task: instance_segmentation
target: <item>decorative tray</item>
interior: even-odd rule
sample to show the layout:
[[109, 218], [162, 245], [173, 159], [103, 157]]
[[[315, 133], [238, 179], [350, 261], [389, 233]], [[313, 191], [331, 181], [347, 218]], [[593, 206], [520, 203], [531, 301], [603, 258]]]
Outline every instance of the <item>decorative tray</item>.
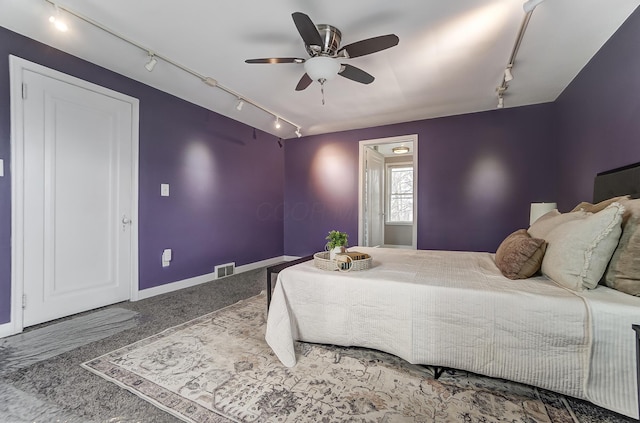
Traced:
[[336, 270], [345, 272], [348, 271], [357, 271], [366, 270], [370, 268], [372, 264], [372, 257], [366, 254], [362, 254], [367, 258], [359, 259], [354, 259], [346, 253], [338, 253], [335, 260], [330, 260], [330, 252], [325, 251], [323, 252], [314, 253], [314, 265], [321, 270], [334, 271]]

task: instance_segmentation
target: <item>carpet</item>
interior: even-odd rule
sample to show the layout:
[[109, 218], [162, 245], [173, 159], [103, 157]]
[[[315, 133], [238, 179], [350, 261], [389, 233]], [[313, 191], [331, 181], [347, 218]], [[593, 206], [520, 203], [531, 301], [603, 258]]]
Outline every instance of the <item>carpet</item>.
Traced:
[[367, 349], [297, 343], [299, 360], [295, 367], [287, 368], [281, 365], [264, 340], [266, 305], [264, 293], [175, 327], [82, 364], [87, 369], [119, 385], [183, 420], [189, 422], [207, 422], [220, 421], [220, 416], [239, 422], [470, 422], [574, 423], [573, 419], [561, 396], [517, 383], [484, 377], [461, 371], [448, 371], [436, 381], [430, 369], [408, 363], [391, 355]]

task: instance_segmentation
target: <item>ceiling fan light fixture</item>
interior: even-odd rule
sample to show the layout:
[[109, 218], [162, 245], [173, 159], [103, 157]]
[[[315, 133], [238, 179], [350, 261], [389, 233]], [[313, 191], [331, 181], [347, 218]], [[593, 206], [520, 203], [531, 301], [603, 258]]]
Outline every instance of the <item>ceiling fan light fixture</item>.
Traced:
[[392, 148], [392, 152], [395, 154], [405, 154], [409, 152], [410, 150], [408, 146], [398, 146]]
[[501, 95], [498, 99], [498, 103], [497, 108], [500, 109], [504, 108], [504, 99]]
[[304, 66], [306, 72], [312, 80], [318, 81], [323, 80], [327, 81], [332, 79], [337, 75], [341, 68], [340, 63], [334, 58], [323, 56], [316, 56], [318, 57], [313, 57], [305, 61]]

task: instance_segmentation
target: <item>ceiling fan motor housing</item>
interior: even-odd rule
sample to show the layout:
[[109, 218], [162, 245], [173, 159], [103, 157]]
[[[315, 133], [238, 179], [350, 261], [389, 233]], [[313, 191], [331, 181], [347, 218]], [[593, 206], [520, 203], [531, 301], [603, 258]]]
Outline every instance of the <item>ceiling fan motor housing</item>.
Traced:
[[317, 48], [318, 47], [305, 45], [307, 51], [311, 57], [320, 56], [335, 56], [340, 46], [341, 38], [341, 31], [337, 28], [331, 25], [325, 24], [318, 24], [316, 26], [323, 41], [320, 52]]

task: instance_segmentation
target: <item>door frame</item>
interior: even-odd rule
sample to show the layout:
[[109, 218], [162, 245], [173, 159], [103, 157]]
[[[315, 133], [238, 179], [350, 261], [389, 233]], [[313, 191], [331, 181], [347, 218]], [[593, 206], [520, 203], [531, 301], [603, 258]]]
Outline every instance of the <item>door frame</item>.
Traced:
[[23, 129], [24, 115], [22, 104], [23, 88], [23, 71], [30, 71], [131, 104], [132, 113], [131, 154], [132, 163], [131, 176], [132, 185], [131, 194], [131, 249], [130, 300], [137, 301], [139, 293], [138, 264], [138, 223], [139, 161], [139, 100], [135, 98], [92, 83], [34, 63], [13, 55], [9, 55], [10, 77], [11, 138], [10, 142], [11, 158], [11, 309], [10, 335], [24, 331], [22, 301], [24, 290], [23, 282], [24, 250], [24, 199], [23, 195], [24, 179], [24, 133]]
[[413, 153], [414, 173], [413, 184], [414, 200], [413, 219], [412, 242], [412, 248], [417, 250], [417, 228], [418, 224], [417, 220], [418, 212], [418, 192], [417, 188], [418, 178], [418, 134], [407, 135], [375, 139], [363, 140], [359, 141], [359, 160], [358, 183], [358, 245], [363, 245], [364, 227], [364, 174], [365, 170], [364, 157], [364, 149], [369, 146], [376, 145], [396, 143], [405, 141], [413, 143]]

